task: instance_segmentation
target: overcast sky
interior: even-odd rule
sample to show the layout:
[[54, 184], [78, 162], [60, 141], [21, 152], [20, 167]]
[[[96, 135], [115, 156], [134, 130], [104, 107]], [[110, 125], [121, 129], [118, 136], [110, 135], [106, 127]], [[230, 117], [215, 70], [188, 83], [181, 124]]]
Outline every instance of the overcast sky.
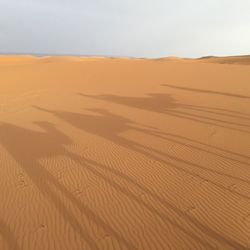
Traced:
[[185, 57], [195, 57], [209, 55], [219, 55], [250, 54], [250, 0], [0, 0], [0, 53], [78, 54], [85, 55], [127, 56], [148, 57], [157, 57], [173, 55]]

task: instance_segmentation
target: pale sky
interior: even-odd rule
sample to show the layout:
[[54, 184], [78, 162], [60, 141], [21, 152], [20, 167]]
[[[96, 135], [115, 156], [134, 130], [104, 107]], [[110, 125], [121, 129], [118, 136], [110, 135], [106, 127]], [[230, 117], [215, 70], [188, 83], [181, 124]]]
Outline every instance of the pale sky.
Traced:
[[91, 55], [150, 57], [176, 56], [187, 57], [196, 57], [210, 55], [231, 55], [250, 54], [250, 0], [122, 0], [0, 0], [0, 53], [24, 53], [47, 54], [68, 54]]

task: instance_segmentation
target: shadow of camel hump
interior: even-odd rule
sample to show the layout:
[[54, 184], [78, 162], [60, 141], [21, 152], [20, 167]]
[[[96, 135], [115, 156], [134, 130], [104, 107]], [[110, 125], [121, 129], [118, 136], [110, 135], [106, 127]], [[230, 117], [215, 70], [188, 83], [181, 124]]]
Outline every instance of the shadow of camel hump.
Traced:
[[122, 96], [114, 95], [98, 95], [96, 96], [92, 95], [88, 95], [80, 93], [81, 96], [96, 99], [112, 102], [114, 103], [128, 106], [154, 112], [164, 113], [169, 109], [175, 108], [179, 105], [178, 104], [174, 98], [170, 95], [169, 94], [155, 93], [150, 93], [145, 96], [141, 97]]
[[125, 132], [131, 130], [139, 131], [149, 133], [155, 133], [155, 130], [143, 129], [138, 127], [130, 120], [119, 115], [114, 114], [104, 109], [86, 109], [92, 112], [92, 114], [86, 114], [70, 112], [62, 111], [55, 111], [42, 108], [36, 106], [35, 108], [39, 109], [39, 110], [53, 114], [57, 117], [63, 120], [77, 128], [81, 129], [91, 134], [97, 135], [108, 140], [125, 147], [132, 147], [137, 143], [119, 135]]

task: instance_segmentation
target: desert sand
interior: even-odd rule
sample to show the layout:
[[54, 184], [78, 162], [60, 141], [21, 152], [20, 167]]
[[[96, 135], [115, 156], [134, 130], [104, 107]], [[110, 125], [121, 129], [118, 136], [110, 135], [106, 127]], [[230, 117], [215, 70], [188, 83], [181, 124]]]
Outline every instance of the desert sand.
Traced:
[[97, 249], [117, 250], [122, 249], [250, 249], [250, 61], [248, 56], [223, 58], [210, 57], [197, 59], [163, 58], [159, 59], [133, 59], [129, 58], [1, 56], [0, 61], [0, 233], [0, 249], [31, 250], [56, 249], [60, 250]]

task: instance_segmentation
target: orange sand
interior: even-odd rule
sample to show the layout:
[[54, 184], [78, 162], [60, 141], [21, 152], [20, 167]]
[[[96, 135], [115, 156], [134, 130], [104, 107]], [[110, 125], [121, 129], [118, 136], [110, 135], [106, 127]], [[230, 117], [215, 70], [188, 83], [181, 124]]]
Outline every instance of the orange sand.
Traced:
[[69, 250], [105, 249], [109, 250], [130, 249], [250, 249], [250, 72], [249, 57], [188, 59], [168, 58], [152, 60], [147, 59], [111, 58], [51, 57], [38, 58], [30, 56], [1, 56], [0, 61], [0, 177], [0, 249], [31, 250], [48, 249]]

